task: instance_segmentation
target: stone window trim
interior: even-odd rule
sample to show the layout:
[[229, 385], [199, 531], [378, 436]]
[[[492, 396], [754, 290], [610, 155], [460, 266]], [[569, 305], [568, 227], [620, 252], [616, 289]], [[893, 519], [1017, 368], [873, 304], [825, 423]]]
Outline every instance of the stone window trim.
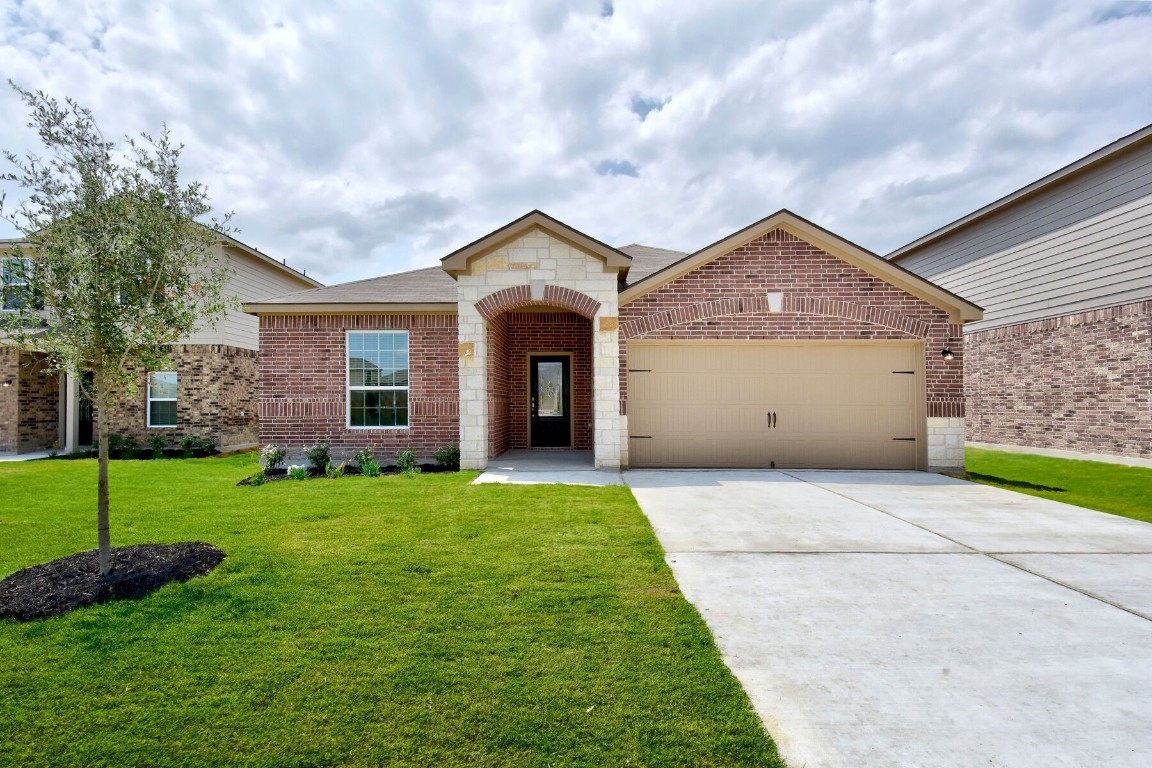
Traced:
[[[397, 431], [406, 431], [411, 429], [411, 403], [406, 401], [406, 425], [364, 425], [358, 426], [352, 424], [352, 395], [353, 391], [368, 392], [401, 391], [408, 395], [410, 391], [410, 378], [411, 360], [410, 335], [408, 330], [394, 330], [380, 329], [376, 330], [345, 330], [345, 427], [350, 430]], [[395, 385], [351, 385], [351, 338], [358, 335], [362, 336], [377, 335], [395, 335], [404, 337], [409, 357], [409, 371], [408, 384], [403, 386]]]
[[[147, 384], [147, 428], [152, 429], [169, 429], [178, 427], [178, 420], [175, 409], [175, 404], [173, 407], [171, 423], [155, 423], [153, 403], [165, 403], [170, 402], [174, 404], [178, 401], [178, 373], [174, 371], [158, 371], [149, 373]], [[154, 382], [158, 383], [157, 377], [164, 377], [171, 376], [172, 397], [159, 397], [154, 395]]]

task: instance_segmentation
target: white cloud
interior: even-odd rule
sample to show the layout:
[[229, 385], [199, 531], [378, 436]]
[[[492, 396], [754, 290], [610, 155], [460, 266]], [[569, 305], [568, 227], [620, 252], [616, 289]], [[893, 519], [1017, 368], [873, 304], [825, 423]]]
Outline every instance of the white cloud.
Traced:
[[[718, 1], [708, 3], [523, 0], [495, 3], [420, 2], [321, 6], [294, 2], [164, 4], [0, 1], [2, 73], [23, 85], [90, 105], [109, 135], [157, 129], [165, 121], [184, 144], [187, 174], [206, 183], [219, 210], [234, 210], [241, 239], [332, 283], [421, 266], [536, 207], [604, 240], [693, 250], [784, 206], [875, 251], [886, 252], [1152, 121], [1152, 17], [1136, 3], [1023, 0], [999, 3], [921, 0], [831, 3]], [[36, 149], [14, 93], [0, 92], [0, 147], [20, 152]]]

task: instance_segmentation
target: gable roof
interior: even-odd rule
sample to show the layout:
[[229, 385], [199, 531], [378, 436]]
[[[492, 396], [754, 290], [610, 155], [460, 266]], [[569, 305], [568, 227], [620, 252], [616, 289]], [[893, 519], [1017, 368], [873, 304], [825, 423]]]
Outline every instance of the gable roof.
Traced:
[[251, 314], [297, 313], [303, 311], [311, 313], [406, 311], [456, 311], [457, 291], [455, 280], [438, 266], [410, 271], [297, 292], [259, 302], [246, 303], [244, 309]]
[[632, 262], [632, 258], [625, 253], [589, 236], [538, 210], [533, 210], [527, 214], [444, 257], [441, 261], [443, 270], [454, 277], [467, 270], [469, 262], [473, 259], [498, 248], [535, 229], [541, 229], [556, 238], [604, 260], [608, 267], [615, 267], [626, 273]]
[[634, 284], [646, 278], [652, 274], [690, 255], [684, 252], [636, 244], [620, 247], [619, 250], [632, 257], [632, 264], [627, 274], [628, 283]]
[[891, 252], [885, 258], [892, 262], [899, 261], [912, 253], [961, 229], [967, 227], [1000, 211], [1041, 193], [1113, 157], [1136, 147], [1152, 139], [1152, 123], [1101, 148], [1046, 176]]
[[785, 209], [781, 210], [652, 273], [643, 279], [634, 282], [621, 292], [619, 303], [623, 305], [702, 266], [707, 263], [776, 229], [782, 229], [838, 258], [913, 295], [948, 312], [951, 321], [958, 323], [981, 319], [983, 315], [981, 308], [905, 269]]

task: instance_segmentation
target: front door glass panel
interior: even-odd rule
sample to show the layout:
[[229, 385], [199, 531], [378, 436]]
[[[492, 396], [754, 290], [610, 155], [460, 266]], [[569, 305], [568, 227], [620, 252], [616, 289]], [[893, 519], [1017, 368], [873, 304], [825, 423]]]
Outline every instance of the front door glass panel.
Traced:
[[541, 417], [562, 417], [564, 413], [564, 404], [566, 399], [564, 389], [563, 364], [559, 362], [550, 362], [538, 361], [537, 366], [537, 415]]

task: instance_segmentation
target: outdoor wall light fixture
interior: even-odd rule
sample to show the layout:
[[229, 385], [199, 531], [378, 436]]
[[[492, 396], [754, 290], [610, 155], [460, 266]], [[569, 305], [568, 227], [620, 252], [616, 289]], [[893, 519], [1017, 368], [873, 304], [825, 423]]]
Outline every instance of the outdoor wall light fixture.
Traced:
[[946, 361], [950, 361], [954, 359], [954, 355], [952, 351], [949, 347], [944, 347], [941, 351], [942, 358]]
[[3, 382], [3, 387], [7, 388], [11, 386], [13, 382], [11, 381], [13, 380], [9, 379]]

